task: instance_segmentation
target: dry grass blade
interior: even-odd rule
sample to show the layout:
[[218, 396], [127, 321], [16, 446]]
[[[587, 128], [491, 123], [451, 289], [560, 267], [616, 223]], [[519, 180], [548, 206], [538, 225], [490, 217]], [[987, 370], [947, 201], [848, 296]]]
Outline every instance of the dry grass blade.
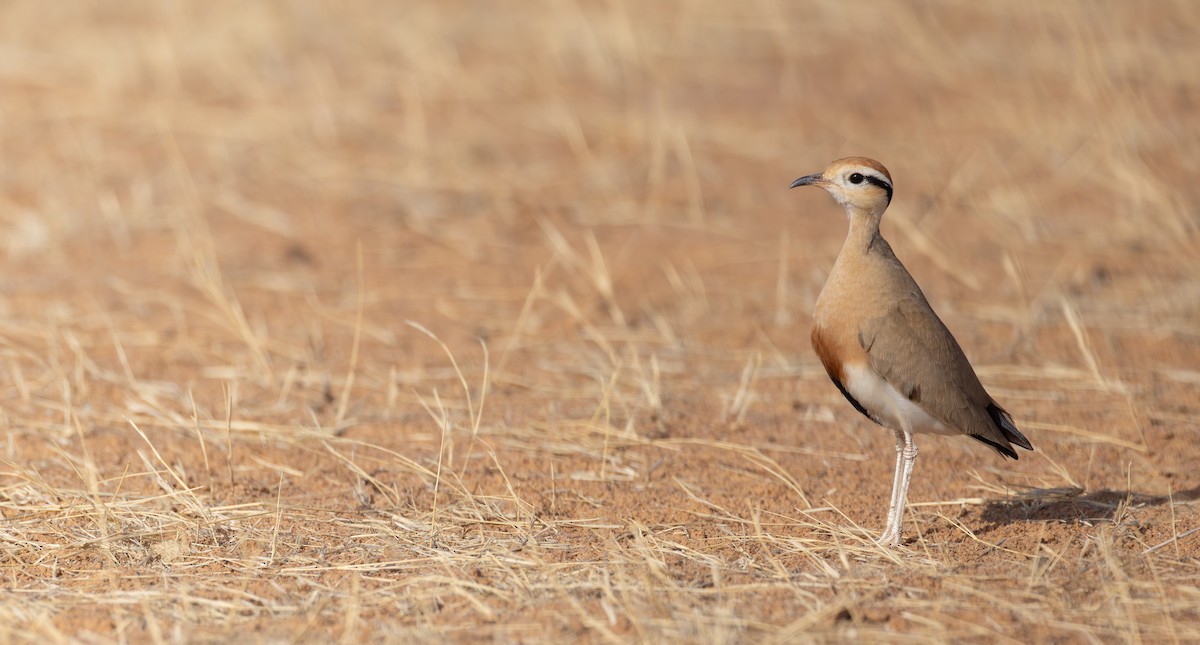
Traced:
[[335, 419], [335, 423], [340, 426], [345, 418], [359, 360], [362, 328], [365, 311], [365, 289], [363, 273], [363, 253], [361, 241], [356, 246], [357, 288], [358, 294], [353, 338], [349, 363], [347, 373], [339, 400]]

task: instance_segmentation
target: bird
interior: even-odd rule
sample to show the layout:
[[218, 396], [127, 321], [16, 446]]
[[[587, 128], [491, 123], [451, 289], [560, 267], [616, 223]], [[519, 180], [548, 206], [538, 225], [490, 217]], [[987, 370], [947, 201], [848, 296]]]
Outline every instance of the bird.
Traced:
[[887, 547], [898, 547], [911, 476], [917, 452], [913, 434], [966, 435], [987, 445], [1006, 458], [1018, 459], [1014, 446], [1033, 451], [1032, 443], [1017, 429], [1010, 414], [988, 394], [956, 339], [932, 308], [921, 289], [880, 233], [881, 217], [893, 199], [893, 180], [883, 164], [863, 156], [836, 159], [824, 171], [798, 178], [788, 187], [816, 186], [826, 191], [846, 211], [849, 232], [813, 308], [811, 344], [834, 385], [857, 411], [895, 434], [896, 464], [886, 527], [877, 542]]

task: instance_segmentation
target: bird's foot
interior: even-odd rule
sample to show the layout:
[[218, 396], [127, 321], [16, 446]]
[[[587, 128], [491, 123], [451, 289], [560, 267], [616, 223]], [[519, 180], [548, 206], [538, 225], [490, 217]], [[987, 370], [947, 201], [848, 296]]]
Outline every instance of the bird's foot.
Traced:
[[879, 546], [887, 548], [897, 548], [900, 544], [900, 532], [889, 527], [880, 537], [875, 540], [875, 543]]

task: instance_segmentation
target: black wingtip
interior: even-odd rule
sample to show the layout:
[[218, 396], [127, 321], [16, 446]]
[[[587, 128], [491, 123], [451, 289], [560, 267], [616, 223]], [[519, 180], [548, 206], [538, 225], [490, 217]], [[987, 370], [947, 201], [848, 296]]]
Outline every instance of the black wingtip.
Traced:
[[1004, 456], [1018, 461], [1019, 457], [1015, 450], [1009, 445], [993, 441], [981, 435], [969, 435], [973, 438], [992, 447]]
[[978, 435], [971, 435], [975, 438], [993, 447], [1003, 455], [1015, 460], [1020, 459], [1010, 443], [1029, 451], [1035, 450], [1029, 441], [1018, 429], [1013, 422], [1011, 417], [1005, 410], [994, 403], [990, 403], [987, 408], [987, 412], [1002, 434], [1007, 441], [1003, 445]]

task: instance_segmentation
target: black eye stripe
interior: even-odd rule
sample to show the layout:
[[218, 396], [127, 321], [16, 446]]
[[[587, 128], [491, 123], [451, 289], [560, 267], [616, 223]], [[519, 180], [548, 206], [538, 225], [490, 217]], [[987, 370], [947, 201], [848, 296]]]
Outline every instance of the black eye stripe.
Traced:
[[891, 185], [883, 179], [873, 175], [865, 175], [865, 179], [869, 183], [885, 190], [887, 195], [888, 202], [892, 201], [893, 189]]

